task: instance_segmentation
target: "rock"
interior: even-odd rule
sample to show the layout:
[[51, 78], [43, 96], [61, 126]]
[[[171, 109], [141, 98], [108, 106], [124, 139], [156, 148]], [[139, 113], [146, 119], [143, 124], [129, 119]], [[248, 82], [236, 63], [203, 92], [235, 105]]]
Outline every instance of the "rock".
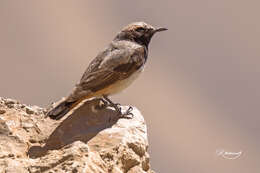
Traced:
[[26, 113], [29, 114], [33, 114], [34, 112], [32, 108], [28, 107], [26, 107]]
[[3, 119], [1, 117], [0, 120], [0, 135], [3, 134], [7, 135], [11, 132], [10, 131], [7, 125]]
[[18, 102], [12, 99], [5, 99], [4, 101], [6, 105], [9, 105], [17, 103]]
[[2, 109], [0, 109], [0, 114], [4, 114], [6, 111]]
[[[29, 107], [12, 99], [11, 109], [6, 103], [6, 99], [0, 98], [1, 102], [0, 104], [6, 112], [0, 116], [0, 172], [21, 173], [28, 172], [32, 173], [47, 172], [73, 172], [96, 173], [152, 173], [148, 151], [147, 131], [144, 119], [140, 112], [135, 108], [132, 110], [134, 115], [132, 119], [118, 119], [117, 112], [110, 107], [104, 108], [100, 108], [100, 100], [96, 99], [92, 99], [87, 101], [76, 108], [61, 120], [57, 121], [46, 118], [44, 114], [45, 109], [34, 106]], [[129, 108], [126, 106], [121, 107], [125, 111]]]

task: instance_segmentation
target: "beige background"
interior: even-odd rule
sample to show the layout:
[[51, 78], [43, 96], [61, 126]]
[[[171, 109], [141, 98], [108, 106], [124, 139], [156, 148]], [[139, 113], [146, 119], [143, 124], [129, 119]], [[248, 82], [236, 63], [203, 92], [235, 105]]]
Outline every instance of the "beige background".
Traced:
[[[114, 101], [137, 106], [144, 114], [148, 127], [152, 166], [157, 172], [164, 173], [176, 172], [181, 173], [260, 173], [260, 139], [259, 131], [260, 71], [260, 32], [259, 11], [260, 1], [252, 0], [245, 1], [239, 0], [197, 0], [151, 1], [147, 0], [139, 1], [102, 1], [72, 0], [55, 0], [35, 1], [1, 0], [0, 5], [0, 96], [15, 98], [24, 103], [43, 106], [47, 106], [50, 102], [55, 101], [68, 94], [81, 76], [91, 59], [111, 41], [120, 28], [133, 21], [144, 21], [156, 26], [162, 26], [169, 27], [168, 31], [155, 36], [150, 45], [149, 59], [144, 73], [131, 87], [121, 94], [113, 97]], [[228, 160], [216, 155], [217, 148], [232, 152], [242, 151], [242, 155], [236, 160]]]

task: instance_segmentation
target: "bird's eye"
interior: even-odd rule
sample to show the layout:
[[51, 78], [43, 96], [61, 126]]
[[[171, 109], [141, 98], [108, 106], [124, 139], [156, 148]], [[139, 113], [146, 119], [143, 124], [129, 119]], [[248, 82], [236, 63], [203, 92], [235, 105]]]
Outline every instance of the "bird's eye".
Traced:
[[136, 29], [137, 32], [141, 32], [145, 31], [145, 29], [141, 27]]

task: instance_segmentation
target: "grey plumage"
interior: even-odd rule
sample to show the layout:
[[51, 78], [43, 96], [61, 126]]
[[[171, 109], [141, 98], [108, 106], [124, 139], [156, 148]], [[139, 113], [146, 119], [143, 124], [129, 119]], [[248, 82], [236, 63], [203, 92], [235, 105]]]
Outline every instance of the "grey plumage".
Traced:
[[87, 98], [96, 97], [101, 97], [104, 95], [108, 96], [109, 95], [119, 92], [125, 88], [132, 83], [132, 82], [139, 74], [143, 70], [148, 54], [148, 46], [152, 36], [158, 31], [162, 31], [167, 29], [162, 28], [156, 29], [150, 25], [143, 22], [137, 22], [129, 25], [124, 28], [118, 33], [113, 41], [101, 52], [97, 56], [90, 64], [83, 75], [80, 81], [76, 86], [73, 91], [66, 99], [51, 110], [47, 114], [50, 118], [55, 119], [60, 119], [79, 102]]

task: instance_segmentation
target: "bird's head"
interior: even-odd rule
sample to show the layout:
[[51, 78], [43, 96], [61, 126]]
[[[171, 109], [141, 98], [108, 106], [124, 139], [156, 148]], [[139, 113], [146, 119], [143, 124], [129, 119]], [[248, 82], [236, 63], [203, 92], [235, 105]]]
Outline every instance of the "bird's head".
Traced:
[[140, 44], [145, 46], [148, 47], [150, 41], [153, 35], [158, 32], [168, 30], [165, 28], [161, 28], [163, 27], [156, 28], [150, 25], [143, 22], [134, 22], [136, 23], [132, 23], [123, 28], [117, 35], [115, 39], [116, 40], [126, 40], [133, 41]]

